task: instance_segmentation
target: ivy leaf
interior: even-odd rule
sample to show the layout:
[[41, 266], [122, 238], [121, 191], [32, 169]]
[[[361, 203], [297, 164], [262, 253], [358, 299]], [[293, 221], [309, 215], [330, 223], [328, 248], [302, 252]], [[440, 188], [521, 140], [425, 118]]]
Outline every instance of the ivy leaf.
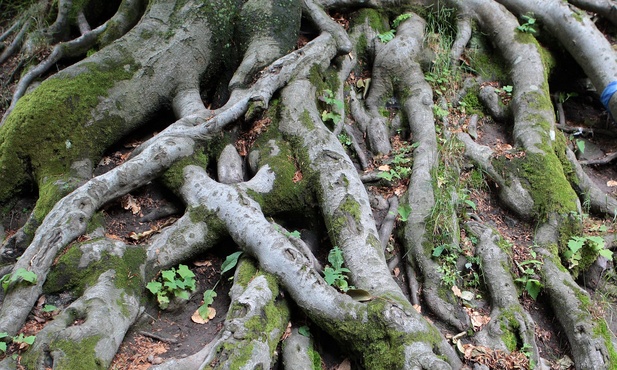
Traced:
[[599, 254], [604, 257], [610, 261], [612, 260], [613, 256], [613, 252], [607, 249], [603, 249], [599, 251]]
[[436, 246], [433, 250], [432, 256], [437, 257], [441, 256], [446, 247], [445, 244], [441, 244], [443, 245]]
[[150, 281], [146, 286], [146, 287], [152, 294], [156, 294], [160, 292], [162, 288], [162, 284], [160, 282], [156, 281]]
[[42, 311], [48, 313], [48, 312], [52, 312], [57, 310], [57, 307], [53, 305], [49, 304], [45, 304], [42, 309]]
[[402, 205], [397, 208], [397, 211], [400, 217], [401, 221], [405, 222], [407, 221], [412, 210], [410, 205], [406, 204], [404, 205]]
[[333, 285], [334, 283], [337, 279], [338, 274], [330, 267], [325, 267], [323, 271], [324, 273], [324, 279], [327, 283], [329, 285]]
[[526, 284], [526, 289], [530, 296], [535, 300], [536, 300], [538, 296], [542, 286], [540, 282], [537, 280], [533, 279], [529, 279]]
[[573, 253], [574, 254], [578, 252], [581, 249], [585, 242], [585, 238], [574, 236], [568, 242], [568, 247]]
[[203, 297], [204, 305], [208, 306], [212, 304], [214, 300], [214, 299], [217, 295], [217, 294], [214, 290], [210, 289], [208, 290], [207, 290], [203, 293]]
[[181, 278], [185, 280], [196, 277], [195, 276], [195, 275], [186, 265], [180, 264], [177, 271]]
[[161, 274], [163, 280], [168, 282], [172, 282], [176, 280], [176, 273], [175, 269], [171, 268], [173, 269], [161, 271], [163, 272]]
[[13, 274], [12, 281], [16, 281], [19, 278], [31, 284], [36, 284], [37, 280], [37, 276], [35, 272], [29, 271], [24, 268], [18, 268]]
[[0, 342], [0, 353], [2, 353], [6, 352], [7, 348], [7, 343], [3, 342]]
[[306, 337], [310, 337], [311, 335], [309, 329], [309, 327], [305, 325], [298, 328], [298, 333]]
[[242, 251], [238, 251], [233, 253], [226, 257], [226, 258], [221, 267], [221, 275], [222, 275], [226, 272], [234, 268], [237, 264], [238, 260], [240, 256], [243, 252]]

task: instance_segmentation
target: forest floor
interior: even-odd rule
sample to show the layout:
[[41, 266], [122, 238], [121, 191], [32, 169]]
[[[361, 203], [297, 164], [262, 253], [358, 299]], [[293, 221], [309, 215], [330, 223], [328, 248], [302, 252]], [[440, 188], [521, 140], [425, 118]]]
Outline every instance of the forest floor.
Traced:
[[[160, 311], [152, 298], [138, 324], [127, 335], [111, 367], [115, 369], [142, 370], [167, 358], [187, 356], [203, 348], [221, 329], [230, 300], [227, 294], [233, 282], [225, 278], [216, 287], [217, 297], [212, 305], [216, 312], [215, 317], [203, 325], [190, 319], [202, 302], [202, 293], [207, 289], [212, 289], [219, 279], [222, 261], [236, 248], [231, 241], [215, 250], [187, 263], [196, 276], [197, 288], [189, 302], [174, 311]], [[152, 183], [127, 195], [120, 200], [106, 205], [102, 211], [106, 236], [129, 243], [146, 243], [148, 238], [175, 221], [182, 212], [178, 207], [178, 201], [157, 183]], [[476, 205], [475, 216], [496, 228], [513, 246], [513, 262], [529, 260], [529, 247], [532, 243], [533, 225], [505, 212], [496, 199], [494, 185], [487, 183], [481, 189], [473, 190], [469, 199]], [[521, 300], [537, 323], [536, 332], [541, 356], [548, 360], [553, 369], [569, 369], [574, 367], [568, 359], [570, 350], [552, 311], [541, 292], [536, 301], [526, 293], [522, 293]], [[602, 128], [617, 134], [615, 124], [609, 120], [593, 94], [580, 93], [563, 103], [567, 126]], [[478, 124], [478, 142], [496, 150], [509, 151], [512, 133], [507, 124], [494, 122], [489, 118], [481, 118]], [[33, 207], [35, 198], [26, 196], [2, 212], [0, 236], [8, 237], [24, 224]], [[349, 362], [342, 351], [337, 350], [336, 344], [316, 327], [311, 326], [311, 334], [319, 337], [319, 351], [323, 358], [323, 369], [350, 370]], [[123, 162], [134, 148], [149, 136], [139, 133], [110, 150], [99, 164], [96, 173], [100, 174]], [[486, 324], [491, 310], [482, 297], [481, 275], [476, 286], [459, 287], [474, 294], [474, 298], [469, 301], [468, 310], [476, 331]], [[572, 141], [585, 140], [585, 157], [603, 158], [607, 154], [617, 152], [614, 137], [596, 135], [571, 137]], [[597, 166], [586, 166], [585, 170], [599, 187], [611, 194], [617, 194], [617, 171], [612, 164]], [[617, 332], [617, 305], [612, 297], [590, 291], [607, 320], [612, 330]], [[40, 309], [45, 300], [41, 298], [41, 304], [34, 310], [22, 331], [23, 335], [34, 335], [53, 317], [53, 313], [43, 313]], [[0, 68], [0, 116], [15, 79], [5, 73], [13, 69], [10, 62]], [[617, 220], [601, 220], [588, 216], [584, 221], [590, 230], [599, 225], [606, 225], [608, 233], [617, 231]], [[403, 266], [399, 265], [391, 271], [405, 292], [409, 292]], [[387, 197], [406, 188], [404, 182], [387, 190], [374, 187], [368, 189]], [[25, 349], [11, 346], [6, 355], [18, 354]], [[440, 327], [445, 336], [452, 336], [459, 334], [446, 327]], [[392, 254], [400, 253], [398, 242], [394, 237]], [[431, 320], [430, 309], [421, 305], [419, 309]], [[372, 163], [376, 169], [384, 162], [382, 158]], [[302, 317], [293, 317], [294, 322], [308, 322]], [[616, 276], [606, 276], [606, 280], [615, 280]], [[376, 217], [384, 217], [383, 212], [376, 212]], [[325, 263], [325, 254], [318, 257]]]

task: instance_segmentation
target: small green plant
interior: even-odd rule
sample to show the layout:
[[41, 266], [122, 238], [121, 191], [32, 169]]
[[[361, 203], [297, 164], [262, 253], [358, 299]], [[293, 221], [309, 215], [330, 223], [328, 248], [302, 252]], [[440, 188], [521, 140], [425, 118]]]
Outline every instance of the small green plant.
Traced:
[[338, 138], [341, 143], [343, 145], [348, 147], [352, 145], [352, 141], [350, 137], [350, 136], [345, 133], [342, 133], [338, 135]]
[[578, 267], [582, 258], [582, 254], [585, 246], [589, 251], [595, 255], [600, 255], [611, 261], [613, 257], [613, 252], [605, 248], [605, 242], [603, 238], [599, 236], [574, 236], [567, 242], [568, 250], [564, 254], [564, 258], [568, 261], [570, 270]]
[[19, 348], [22, 349], [33, 344], [36, 338], [37, 337], [33, 335], [29, 336], [25, 336], [22, 332], [17, 336], [10, 338], [7, 332], [0, 332], [0, 355], [6, 353], [8, 347], [8, 343], [4, 340], [10, 339], [11, 342], [19, 345]]
[[528, 14], [522, 16], [522, 17], [525, 21], [526, 22], [522, 24], [516, 27], [516, 28], [519, 32], [532, 34], [536, 33], [536, 29], [534, 27], [536, 23], [536, 19], [534, 18], [532, 13], [528, 13]]
[[409, 155], [412, 149], [416, 148], [419, 144], [415, 143], [411, 145], [404, 145], [400, 147], [400, 148], [393, 152], [393, 156], [391, 161], [387, 169], [377, 175], [380, 178], [382, 178], [388, 181], [392, 181], [394, 179], [400, 180], [409, 176], [411, 172], [411, 168], [412, 160]]
[[434, 247], [433, 250], [432, 256], [436, 258], [440, 258], [441, 264], [438, 269], [442, 275], [441, 279], [444, 284], [449, 287], [456, 286], [460, 277], [460, 274], [456, 266], [459, 255], [463, 252], [457, 244], [441, 244]]
[[381, 42], [386, 43], [394, 39], [396, 30], [395, 29], [391, 29], [387, 31], [377, 35]]
[[353, 289], [353, 286], [349, 286], [345, 273], [347, 273], [351, 271], [343, 266], [344, 262], [342, 251], [340, 248], [336, 246], [329, 252], [328, 259], [331, 265], [325, 267], [323, 271], [324, 273], [324, 280], [330, 285], [346, 293], [349, 289]]
[[0, 283], [5, 293], [6, 293], [11, 285], [19, 281], [24, 281], [28, 283], [33, 285], [37, 283], [37, 276], [35, 272], [29, 271], [24, 268], [18, 268], [14, 273], [5, 275], [0, 279]]
[[42, 309], [43, 312], [48, 313], [53, 312], [59, 309], [55, 306], [50, 304], [45, 304]]
[[558, 97], [558, 101], [563, 104], [564, 103], [572, 97], [577, 97], [578, 95], [577, 93], [573, 92], [568, 93], [560, 92], [559, 91]]
[[436, 94], [442, 96], [448, 89], [448, 87], [451, 82], [453, 76], [449, 68], [443, 68], [442, 70], [430, 72], [425, 75], [425, 80], [432, 85]]
[[507, 96], [511, 96], [513, 91], [513, 86], [509, 85], [506, 85], [501, 88], [497, 88], [494, 90], [498, 93], [503, 93], [507, 95]]
[[397, 209], [397, 213], [399, 217], [399, 218], [402, 222], [406, 222], [408, 219], [410, 215], [412, 210], [410, 205], [406, 204], [402, 205], [399, 205]]
[[400, 23], [407, 19], [411, 18], [412, 14], [410, 13], [405, 13], [396, 17], [392, 23], [392, 29], [377, 35], [381, 42], [386, 43], [390, 41], [394, 38], [396, 31], [396, 27], [397, 29], [400, 24]]
[[156, 295], [158, 304], [161, 309], [166, 309], [168, 306], [172, 298], [176, 297], [187, 300], [190, 298], [190, 294], [194, 291], [196, 287], [195, 274], [185, 265], [179, 264], [178, 269], [172, 268], [161, 272], [159, 279], [150, 282], [145, 286], [152, 294]]
[[516, 263], [521, 273], [522, 274], [520, 278], [515, 279], [515, 282], [519, 283], [526, 292], [536, 301], [537, 297], [543, 286], [541, 282], [536, 279], [537, 273], [537, 269], [539, 269], [543, 263], [539, 260], [536, 259], [536, 254], [532, 249], [530, 252], [533, 258], [533, 259], [524, 261], [520, 263]]
[[339, 113], [332, 111], [332, 108], [335, 107], [340, 111], [344, 108], [343, 102], [335, 98], [334, 94], [330, 89], [323, 90], [324, 94], [320, 99], [328, 105], [328, 109], [324, 110], [321, 115], [322, 121], [327, 122], [325, 121], [331, 120], [335, 125], [341, 120], [341, 116]]
[[[225, 260], [221, 266], [221, 270], [220, 274], [221, 278], [216, 282], [212, 289], [206, 290], [203, 294], [203, 304], [198, 308], [198, 312], [202, 319], [207, 320], [209, 315], [209, 309], [213, 302], [217, 294], [215, 290], [217, 286], [221, 280], [220, 280], [225, 273], [233, 269], [237, 264], [239, 259], [243, 252], [241, 251], [237, 251], [227, 256]], [[299, 232], [298, 231], [294, 231], [299, 236]]]
[[447, 109], [441, 108], [441, 107], [437, 105], [433, 105], [433, 113], [436, 117], [437, 119], [442, 120], [449, 115], [449, 111]]

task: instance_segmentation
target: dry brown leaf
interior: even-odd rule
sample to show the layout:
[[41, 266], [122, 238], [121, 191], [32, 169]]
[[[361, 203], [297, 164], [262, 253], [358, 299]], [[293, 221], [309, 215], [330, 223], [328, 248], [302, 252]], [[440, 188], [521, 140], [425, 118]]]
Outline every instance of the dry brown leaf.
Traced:
[[378, 170], [383, 171], [390, 171], [390, 169], [391, 169], [389, 165], [382, 165], [378, 167]]
[[199, 310], [196, 310], [191, 317], [192, 321], [198, 324], [204, 324], [213, 319], [216, 315], [216, 310], [212, 307], [208, 307], [208, 316], [206, 319], [202, 318], [200, 314], [199, 315]]
[[141, 210], [141, 208], [137, 202], [134, 197], [129, 194], [127, 194], [121, 198], [121, 205], [125, 210], [129, 210], [134, 214], [138, 214]]
[[395, 277], [398, 277], [400, 273], [400, 270], [397, 266], [395, 269], [394, 267], [393, 273]]
[[616, 187], [617, 185], [617, 181], [613, 180], [609, 180], [608, 182], [607, 180], [607, 186], [610, 187]]
[[419, 305], [413, 305], [413, 308], [419, 313], [421, 313], [421, 306]]
[[460, 297], [461, 297], [461, 293], [460, 289], [456, 286], [452, 286], [452, 290], [455, 296]]
[[351, 367], [350, 360], [346, 358], [342, 363], [338, 365], [337, 370], [351, 370]]
[[292, 179], [293, 182], [296, 183], [302, 180], [303, 176], [302, 172], [298, 170], [299, 171], [296, 171]]
[[213, 264], [212, 263], [211, 261], [206, 260], [204, 261], [197, 261], [193, 262], [194, 265], [198, 267], [209, 267]]
[[292, 325], [289, 321], [286, 329], [281, 339], [281, 340], [285, 340], [286, 339], [291, 335], [292, 331]]

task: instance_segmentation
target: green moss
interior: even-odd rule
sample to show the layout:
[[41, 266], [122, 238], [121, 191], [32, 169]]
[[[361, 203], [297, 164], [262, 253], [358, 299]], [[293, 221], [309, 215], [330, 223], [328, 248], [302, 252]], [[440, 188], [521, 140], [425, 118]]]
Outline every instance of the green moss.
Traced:
[[614, 347], [612, 339], [613, 335], [610, 330], [606, 322], [602, 317], [598, 319], [594, 320], [594, 335], [603, 339], [604, 340], [604, 344], [608, 351], [609, 360], [605, 367], [608, 369], [617, 369], [617, 352]]
[[202, 150], [196, 150], [192, 155], [181, 159], [175, 163], [163, 174], [162, 179], [164, 185], [173, 191], [177, 193], [184, 183], [184, 168], [189, 165], [195, 165], [206, 169], [210, 159], [207, 154]]
[[[302, 157], [301, 145], [288, 142], [283, 137], [278, 126], [278, 117], [273, 114], [273, 121], [266, 131], [254, 142], [253, 149], [260, 149], [259, 167], [267, 165], [273, 170], [276, 175], [273, 189], [267, 193], [257, 193], [253, 191], [248, 191], [249, 195], [260, 204], [262, 210], [266, 216], [288, 215], [295, 218], [299, 214], [305, 214], [307, 208], [311, 208], [315, 202], [310, 179], [312, 175], [309, 166], [303, 165], [309, 162]], [[297, 170], [301, 172], [302, 179], [295, 178]]]
[[361, 212], [359, 203], [348, 193], [333, 213], [332, 216], [327, 218], [327, 229], [334, 244], [337, 244], [337, 236], [342, 228], [347, 228], [350, 230], [355, 230], [363, 227], [361, 223]]
[[398, 332], [386, 326], [383, 319], [383, 313], [389, 303], [385, 300], [377, 299], [366, 303], [366, 320], [358, 320], [356, 316], [333, 322], [324, 321], [320, 322], [320, 326], [324, 327], [327, 332], [332, 333], [339, 342], [347, 346], [350, 351], [359, 355], [362, 361], [363, 368], [379, 370], [396, 369], [403, 368], [404, 360], [404, 354], [403, 347], [407, 344], [419, 341], [435, 346], [440, 340], [440, 333], [433, 327], [427, 326], [428, 330], [424, 332], [420, 330], [408, 335]]
[[468, 115], [479, 114], [477, 115], [483, 116], [483, 106], [478, 97], [479, 92], [479, 88], [475, 86], [475, 88], [467, 90], [466, 95], [462, 98], [461, 102], [464, 103], [465, 110]]
[[100, 339], [100, 336], [94, 336], [85, 339], [79, 342], [65, 339], [60, 339], [53, 341], [50, 345], [51, 348], [56, 348], [63, 352], [64, 356], [55, 359], [54, 364], [54, 369], [63, 369], [67, 370], [82, 369], [107, 369], [102, 360], [97, 357], [95, 348]]
[[30, 180], [29, 171], [33, 172], [37, 181], [43, 186], [48, 184], [45, 179], [68, 173], [71, 162], [85, 158], [98, 159], [106, 148], [116, 140], [123, 131], [119, 119], [110, 116], [90, 123], [92, 110], [99, 104], [101, 97], [105, 97], [116, 82], [132, 77], [134, 67], [127, 71], [123, 66], [132, 64], [128, 62], [118, 66], [104, 67], [96, 65], [86, 65], [91, 70], [75, 76], [49, 78], [33, 91], [20, 99], [0, 130], [0, 202], [9, 198]]
[[382, 33], [388, 31], [390, 28], [387, 16], [383, 13], [377, 9], [367, 8], [362, 8], [362, 9], [354, 13], [351, 20], [352, 26], [357, 24], [361, 24], [368, 21], [369, 26], [374, 29], [378, 33]]
[[89, 234], [93, 232], [97, 229], [104, 226], [105, 224], [104, 216], [103, 216], [102, 212], [96, 212], [90, 220], [88, 224], [86, 229], [86, 233]]
[[555, 212], [559, 214], [567, 214], [572, 211], [577, 209], [576, 204], [577, 196], [570, 185], [561, 169], [561, 163], [555, 154], [550, 152], [544, 154], [530, 153], [528, 152], [521, 166], [523, 171], [522, 175], [528, 181], [527, 185], [534, 202], [534, 211], [539, 220], [546, 220], [548, 214]]
[[337, 91], [340, 85], [337, 72], [333, 69], [330, 68], [325, 71], [321, 70], [319, 65], [315, 64], [310, 68], [308, 78], [312, 85], [315, 86], [317, 95], [322, 95], [324, 90], [329, 90], [333, 92]]
[[323, 368], [320, 354], [316, 351], [312, 342], [311, 340], [311, 344], [308, 350], [308, 355], [312, 362], [312, 369], [315, 370], [322, 370]]
[[469, 52], [470, 67], [479, 75], [485, 79], [490, 80], [496, 80], [503, 84], [507, 84], [510, 79], [509, 76], [509, 71], [505, 69], [506, 63], [502, 56], [497, 52], [484, 45], [488, 42], [482, 37], [478, 37], [476, 33], [475, 40], [476, 48], [471, 48]]
[[502, 332], [501, 338], [507, 349], [511, 352], [516, 351], [518, 347], [519, 338], [517, 334], [520, 326], [519, 322], [516, 320], [514, 311], [509, 310], [503, 310], [497, 319], [500, 321], [500, 328]]
[[109, 270], [115, 270], [115, 286], [120, 289], [124, 289], [129, 294], [139, 296], [145, 285], [137, 273], [146, 259], [145, 251], [140, 247], [127, 247], [122, 256], [113, 255], [106, 252], [102, 254], [99, 260], [91, 262], [87, 267], [78, 267], [83, 253], [79, 247], [97, 240], [73, 245], [61, 257], [48, 276], [43, 288], [46, 293], [52, 293], [71, 290], [78, 296], [82, 295], [86, 288], [95, 285], [102, 273]]

